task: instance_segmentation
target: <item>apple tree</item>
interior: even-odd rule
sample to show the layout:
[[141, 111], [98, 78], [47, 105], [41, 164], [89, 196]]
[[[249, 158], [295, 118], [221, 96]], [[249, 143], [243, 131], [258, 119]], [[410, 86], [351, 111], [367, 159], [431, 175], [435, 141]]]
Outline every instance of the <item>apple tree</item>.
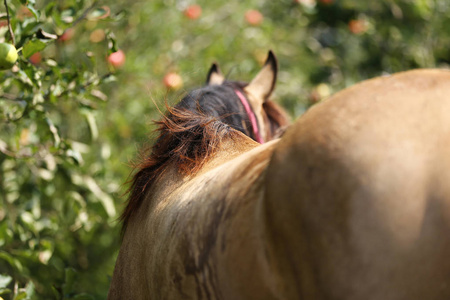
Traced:
[[104, 163], [108, 158], [108, 144], [102, 143], [96, 123], [96, 113], [108, 100], [105, 90], [115, 78], [114, 73], [123, 62], [108, 63], [108, 56], [118, 51], [113, 33], [109, 29], [109, 23], [123, 17], [121, 12], [112, 13], [109, 8], [96, 1], [72, 0], [63, 1], [5, 0], [0, 11], [0, 109], [0, 297], [7, 299], [88, 299], [92, 296], [100, 295], [104, 296], [108, 287], [108, 278], [103, 270], [113, 263], [111, 232], [115, 228], [117, 216], [113, 196], [118, 187], [109, 185], [104, 175]]

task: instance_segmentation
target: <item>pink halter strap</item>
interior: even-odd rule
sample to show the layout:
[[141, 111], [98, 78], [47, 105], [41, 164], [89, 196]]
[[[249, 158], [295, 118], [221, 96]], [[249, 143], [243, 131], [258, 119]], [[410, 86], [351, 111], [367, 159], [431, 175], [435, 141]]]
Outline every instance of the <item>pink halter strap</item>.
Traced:
[[252, 125], [254, 136], [255, 134], [256, 140], [256, 141], [263, 145], [264, 141], [259, 131], [259, 130], [256, 117], [248, 101], [244, 95], [239, 91], [235, 89], [235, 92], [239, 98], [245, 109], [247, 114], [248, 115]]

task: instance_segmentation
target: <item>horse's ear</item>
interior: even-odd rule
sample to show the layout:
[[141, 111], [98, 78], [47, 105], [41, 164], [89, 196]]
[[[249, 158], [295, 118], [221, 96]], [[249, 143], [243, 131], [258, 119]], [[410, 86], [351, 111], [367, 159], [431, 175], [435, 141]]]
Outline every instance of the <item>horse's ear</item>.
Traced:
[[273, 52], [270, 49], [268, 56], [264, 65], [262, 69], [248, 85], [244, 88], [245, 92], [249, 95], [252, 101], [255, 101], [259, 103], [252, 103], [255, 105], [262, 105], [268, 98], [271, 94], [274, 88], [277, 76], [277, 72], [278, 68], [277, 60]]
[[209, 71], [207, 76], [206, 85], [220, 85], [225, 81], [225, 77], [223, 76], [217, 63], [213, 63]]

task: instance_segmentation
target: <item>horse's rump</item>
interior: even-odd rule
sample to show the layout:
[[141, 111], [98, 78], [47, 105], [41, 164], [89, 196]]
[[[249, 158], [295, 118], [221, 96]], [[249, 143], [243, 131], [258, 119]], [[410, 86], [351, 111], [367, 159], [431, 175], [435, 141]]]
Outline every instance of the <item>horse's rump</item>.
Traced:
[[450, 71], [418, 70], [367, 81], [338, 93], [323, 103], [311, 109], [295, 123], [278, 144], [267, 171], [265, 200], [268, 226], [273, 234], [271, 243], [284, 279], [285, 289], [291, 292], [289, 299], [301, 294], [308, 299], [450, 299], [450, 263], [446, 258], [450, 252]]

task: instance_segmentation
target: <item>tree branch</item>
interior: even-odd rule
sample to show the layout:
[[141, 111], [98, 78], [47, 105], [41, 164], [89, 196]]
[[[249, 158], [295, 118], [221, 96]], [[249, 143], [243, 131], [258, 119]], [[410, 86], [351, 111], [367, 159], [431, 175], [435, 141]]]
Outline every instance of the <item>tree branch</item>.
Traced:
[[4, 0], [4, 4], [6, 9], [7, 17], [7, 19], [9, 31], [13, 45], [15, 46], [15, 38], [12, 28], [10, 20], [9, 9], [7, 2], [7, 0]]

